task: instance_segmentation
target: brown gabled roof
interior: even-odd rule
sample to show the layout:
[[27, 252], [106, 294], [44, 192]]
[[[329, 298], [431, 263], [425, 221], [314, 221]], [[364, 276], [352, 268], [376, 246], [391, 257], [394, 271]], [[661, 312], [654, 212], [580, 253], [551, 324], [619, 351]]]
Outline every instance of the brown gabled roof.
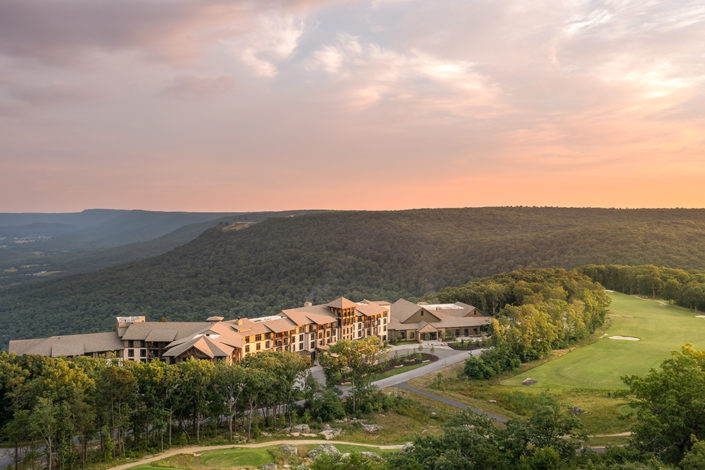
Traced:
[[422, 307], [404, 299], [400, 299], [391, 306], [391, 317], [396, 321], [402, 323], [414, 314], [419, 311]]
[[357, 305], [356, 310], [360, 313], [365, 316], [372, 316], [380, 314], [388, 310], [381, 306], [374, 304], [370, 304], [368, 305]]
[[420, 333], [427, 333], [439, 331], [434, 326], [430, 324], [426, 324], [419, 329], [417, 331]]
[[281, 313], [298, 326], [312, 324], [312, 320], [309, 319], [307, 315], [311, 315], [304, 312], [299, 312], [293, 309], [288, 309], [281, 312]]
[[129, 326], [122, 338], [124, 340], [137, 340], [146, 341], [148, 337], [152, 332], [170, 331], [175, 331], [175, 335], [171, 340], [176, 340], [196, 334], [203, 331], [206, 331], [213, 326], [213, 323], [205, 322], [146, 322], [142, 323], [134, 323]]
[[343, 297], [341, 297], [325, 305], [330, 308], [343, 309], [349, 308], [353, 308], [357, 306], [357, 304]]
[[97, 333], [77, 335], [56, 336], [29, 340], [10, 341], [9, 346], [9, 352], [20, 355], [25, 354], [33, 354], [56, 357], [63, 355], [70, 356], [82, 355], [87, 353], [115, 351], [124, 349], [123, 343], [116, 332], [109, 332], [105, 333]]
[[269, 333], [273, 331], [267, 327], [268, 322], [253, 322], [248, 319], [241, 319], [242, 323], [241, 325], [237, 325], [236, 321], [230, 322], [223, 322], [224, 324], [228, 324], [233, 331], [236, 331], [243, 335], [248, 336]]
[[283, 319], [274, 320], [266, 322], [266, 326], [275, 333], [293, 330], [297, 329], [296, 328], [296, 324], [292, 321], [287, 318]]

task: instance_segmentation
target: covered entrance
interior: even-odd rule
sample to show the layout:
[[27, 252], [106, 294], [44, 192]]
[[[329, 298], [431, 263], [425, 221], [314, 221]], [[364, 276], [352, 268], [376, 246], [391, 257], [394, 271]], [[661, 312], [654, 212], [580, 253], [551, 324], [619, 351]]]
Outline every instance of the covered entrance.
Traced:
[[426, 324], [426, 325], [419, 329], [417, 333], [417, 338], [419, 341], [438, 340], [438, 330], [430, 324]]

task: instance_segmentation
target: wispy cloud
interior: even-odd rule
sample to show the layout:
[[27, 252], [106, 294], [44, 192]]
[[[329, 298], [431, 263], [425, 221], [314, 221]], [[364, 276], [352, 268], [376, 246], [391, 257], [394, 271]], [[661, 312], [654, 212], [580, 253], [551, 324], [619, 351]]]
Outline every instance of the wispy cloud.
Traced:
[[[576, 195], [570, 200], [587, 204], [598, 186], [615, 198], [618, 190], [606, 187], [605, 173], [624, 182], [632, 202], [634, 193], [655, 205], [654, 180], [665, 193], [679, 195], [672, 205], [705, 205], [705, 190], [680, 191], [679, 179], [705, 177], [705, 48], [705, 7], [700, 0], [532, 0], [455, 0], [123, 0], [115, 3], [90, 0], [0, 0], [0, 154], [12, 177], [0, 171], [0, 201], [7, 201], [39, 174], [56, 179], [57, 172], [37, 172], [36, 168], [65, 168], [62, 176], [102, 174], [103, 206], [123, 206], [124, 187], [140, 186], [133, 194], [154, 198], [154, 209], [168, 201], [193, 201], [183, 188], [206, 188], [212, 199], [237, 201], [238, 209], [317, 205], [316, 201], [330, 202], [329, 207], [406, 207], [410, 205], [474, 205], [482, 189], [485, 203], [547, 203], [551, 192], [535, 189], [554, 185]], [[90, 200], [96, 188], [77, 176], [70, 185], [76, 201]], [[36, 210], [46, 200], [61, 201], [47, 189], [61, 184], [32, 185]], [[355, 181], [355, 193], [336, 192], [340, 174]], [[430, 189], [403, 199], [408, 181]], [[234, 186], [227, 178], [243, 174], [250, 176]], [[504, 181], [512, 182], [501, 198], [495, 194]], [[358, 194], [379, 194], [380, 179], [384, 181], [383, 194], [365, 199]], [[209, 209], [207, 196], [202, 196], [199, 208]], [[552, 205], [564, 204], [557, 195]], [[168, 166], [168, 178], [159, 171]]]

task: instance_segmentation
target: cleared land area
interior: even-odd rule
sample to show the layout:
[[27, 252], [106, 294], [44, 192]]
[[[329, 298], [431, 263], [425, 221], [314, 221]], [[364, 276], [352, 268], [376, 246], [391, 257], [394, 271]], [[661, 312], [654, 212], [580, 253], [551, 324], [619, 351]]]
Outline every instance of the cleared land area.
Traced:
[[559, 386], [587, 388], [612, 389], [626, 388], [619, 377], [633, 374], [644, 375], [652, 368], [656, 368], [674, 350], [680, 349], [682, 345], [689, 342], [699, 349], [705, 348], [705, 319], [696, 317], [696, 313], [679, 307], [666, 306], [661, 302], [642, 299], [619, 293], [609, 293], [613, 300], [610, 310], [611, 325], [607, 330], [608, 336], [637, 337], [639, 341], [616, 340], [604, 337], [595, 343], [573, 351], [545, 364], [503, 381], [501, 385], [520, 385], [523, 380], [530, 377], [538, 380], [541, 387]]

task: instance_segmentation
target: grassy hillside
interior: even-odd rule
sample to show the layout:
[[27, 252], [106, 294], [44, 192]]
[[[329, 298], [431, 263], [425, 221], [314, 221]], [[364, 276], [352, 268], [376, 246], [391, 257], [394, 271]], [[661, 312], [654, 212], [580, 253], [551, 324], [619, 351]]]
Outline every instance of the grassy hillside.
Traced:
[[374, 298], [391, 300], [420, 297], [448, 286], [458, 286], [474, 278], [522, 267], [574, 267], [586, 264], [657, 264], [688, 269], [705, 267], [705, 210], [628, 210], [537, 208], [471, 208], [385, 212], [338, 212], [268, 220], [243, 230], [223, 231], [221, 227], [209, 229], [196, 239], [163, 255], [87, 274], [0, 290], [0, 345], [10, 338], [110, 330], [116, 315], [143, 314], [153, 320], [164, 316], [169, 320], [200, 320], [215, 314], [229, 317], [270, 315], [282, 308], [300, 306], [307, 300], [323, 303], [343, 294], [351, 299]]

